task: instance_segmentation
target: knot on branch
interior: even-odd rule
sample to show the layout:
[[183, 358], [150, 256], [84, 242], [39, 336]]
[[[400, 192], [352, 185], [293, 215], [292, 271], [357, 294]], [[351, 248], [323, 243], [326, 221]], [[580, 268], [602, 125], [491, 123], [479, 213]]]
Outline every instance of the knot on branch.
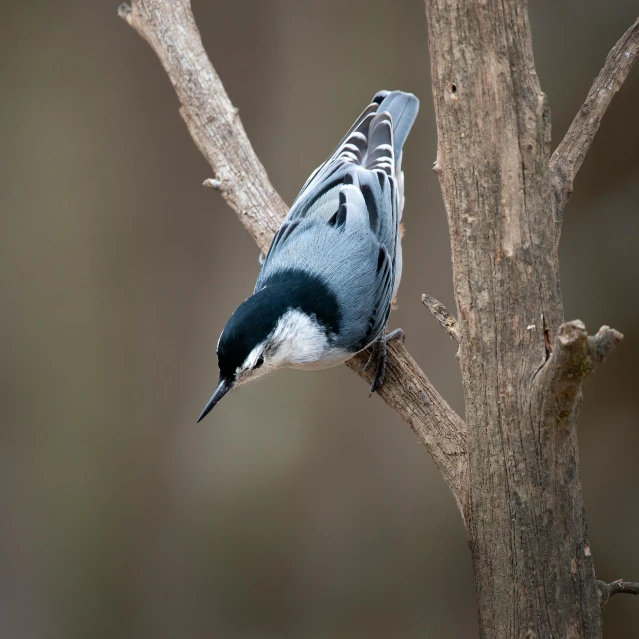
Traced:
[[555, 339], [552, 354], [541, 371], [542, 400], [545, 411], [552, 410], [559, 421], [570, 423], [570, 418], [575, 408], [582, 382], [598, 365], [602, 363], [612, 350], [623, 338], [622, 334], [607, 326], [602, 326], [595, 336], [589, 336], [582, 321], [574, 320], [560, 325]]
[[117, 12], [119, 17], [125, 20], [129, 21], [129, 18], [132, 11], [132, 6], [128, 3], [124, 2], [118, 6]]
[[220, 180], [213, 178], [208, 178], [204, 180], [202, 185], [205, 187], [220, 191], [223, 190], [223, 184]]
[[119, 5], [117, 11], [118, 11], [118, 15], [123, 18], [131, 11], [131, 5], [125, 2]]

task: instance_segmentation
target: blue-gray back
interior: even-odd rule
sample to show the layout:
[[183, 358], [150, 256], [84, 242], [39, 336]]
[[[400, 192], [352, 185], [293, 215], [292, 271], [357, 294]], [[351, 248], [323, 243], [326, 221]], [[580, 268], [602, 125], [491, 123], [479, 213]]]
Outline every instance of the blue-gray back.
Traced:
[[385, 326], [401, 270], [401, 250], [399, 232], [403, 183], [400, 166], [401, 150], [417, 114], [419, 102], [412, 94], [382, 91], [376, 95], [328, 159], [309, 177], [275, 236], [256, 283], [255, 293], [267, 286], [269, 277], [284, 269], [301, 268], [321, 277], [335, 293], [343, 310], [342, 325], [336, 340], [336, 347], [355, 352], [365, 347], [377, 338]]

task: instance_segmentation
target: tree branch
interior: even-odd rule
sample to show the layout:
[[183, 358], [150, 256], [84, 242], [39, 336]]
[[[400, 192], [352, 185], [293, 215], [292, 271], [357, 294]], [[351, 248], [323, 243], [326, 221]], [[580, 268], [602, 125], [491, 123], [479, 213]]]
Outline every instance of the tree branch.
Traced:
[[[173, 85], [181, 105], [180, 111], [195, 143], [213, 168], [215, 178], [206, 180], [205, 185], [218, 189], [253, 237], [263, 253], [267, 251], [273, 236], [287, 212], [287, 207], [271, 184], [247, 137], [238, 114], [206, 54], [192, 14], [189, 0], [133, 0], [132, 5], [122, 4], [118, 12], [150, 45], [158, 56]], [[419, 367], [401, 344], [393, 343], [389, 348], [389, 358], [386, 383], [379, 394], [410, 426], [440, 469], [462, 512], [466, 503], [467, 441], [465, 424], [433, 387]], [[362, 373], [361, 368], [368, 354], [360, 354], [348, 362], [349, 367], [370, 383], [370, 373]]]
[[597, 585], [600, 595], [601, 601], [601, 606], [603, 607], [607, 604], [610, 597], [617, 594], [626, 594], [639, 595], [639, 583], [635, 582], [628, 582], [620, 579], [608, 584], [608, 583], [598, 580]]
[[422, 302], [436, 319], [449, 336], [456, 342], [459, 343], [460, 341], [459, 331], [456, 318], [454, 318], [443, 304], [429, 295], [423, 294], [422, 297]]
[[173, 85], [181, 105], [180, 112], [194, 141], [215, 172], [215, 180], [206, 184], [218, 189], [253, 237], [263, 253], [268, 250], [273, 236], [287, 212], [287, 206], [270, 183], [266, 172], [256, 155], [245, 132], [237, 110], [231, 102], [218, 75], [207, 57], [188, 0], [136, 0], [131, 5], [123, 3], [117, 13], [146, 40], [158, 56]]
[[639, 54], [639, 19], [627, 30], [610, 52], [602, 69], [593, 84], [583, 105], [573, 121], [566, 135], [553, 154], [550, 163], [550, 169], [553, 188], [558, 204], [558, 211], [562, 211], [573, 190], [574, 181], [600, 125], [602, 119], [614, 95], [622, 86]]
[[623, 338], [622, 334], [607, 326], [602, 326], [595, 336], [589, 337], [584, 324], [579, 319], [561, 324], [555, 339], [553, 351], [541, 372], [542, 401], [544, 411], [552, 411], [561, 422], [568, 422], [577, 404], [582, 382], [597, 366], [603, 362], [613, 349]]
[[[381, 398], [406, 421], [425, 448], [441, 472], [447, 485], [451, 488], [461, 512], [464, 516], [467, 497], [467, 473], [468, 469], [466, 427], [464, 422], [435, 389], [410, 355], [400, 340], [388, 342], [388, 361], [385, 385], [377, 392]], [[370, 383], [373, 377], [372, 367], [362, 373], [362, 368], [368, 359], [369, 349], [348, 360], [346, 365]]]

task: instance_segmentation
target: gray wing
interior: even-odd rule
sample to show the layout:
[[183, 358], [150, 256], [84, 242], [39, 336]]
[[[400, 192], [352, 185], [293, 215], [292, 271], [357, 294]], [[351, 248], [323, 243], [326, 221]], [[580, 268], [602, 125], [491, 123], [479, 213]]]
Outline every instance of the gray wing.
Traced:
[[353, 317], [358, 317], [362, 326], [353, 327], [351, 339], [359, 332], [358, 343], [366, 339], [363, 348], [377, 337], [385, 325], [401, 266], [401, 249], [399, 241], [399, 225], [403, 197], [400, 191], [403, 184], [400, 165], [401, 150], [416, 116], [419, 104], [415, 96], [404, 92], [383, 92], [376, 95], [328, 159], [307, 180], [274, 238], [257, 280], [255, 292], [263, 288], [271, 274], [283, 268], [306, 268], [326, 278], [344, 297]]

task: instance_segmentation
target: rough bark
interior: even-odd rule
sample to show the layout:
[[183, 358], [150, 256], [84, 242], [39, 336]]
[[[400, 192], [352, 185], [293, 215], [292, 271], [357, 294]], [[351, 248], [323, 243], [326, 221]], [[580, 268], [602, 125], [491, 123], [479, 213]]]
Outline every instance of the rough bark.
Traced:
[[[601, 608], [613, 593], [637, 591], [637, 584], [596, 582], [581, 492], [576, 430], [583, 381], [623, 337], [606, 326], [591, 338], [580, 321], [564, 322], [559, 282], [558, 247], [562, 215], [578, 170], [612, 96], [621, 85], [639, 53], [639, 21], [629, 29], [610, 54], [583, 107], [551, 161], [549, 108], [536, 76], [526, 4], [523, 0], [472, 2], [468, 0], [426, 0], [432, 81], [438, 132], [437, 171], [446, 207], [450, 232], [457, 320], [437, 301], [425, 295], [423, 301], [460, 348], [458, 355], [464, 384], [467, 420], [466, 425], [432, 386], [401, 343], [391, 343], [387, 381], [380, 395], [411, 427], [441, 471], [464, 516], [475, 571], [481, 637], [527, 639], [551, 637], [593, 639], [601, 638]], [[181, 111], [194, 140], [211, 165], [216, 176], [205, 183], [221, 192], [264, 252], [286, 211], [247, 139], [239, 117], [205, 53], [187, 0], [134, 0], [133, 6], [121, 5], [119, 14], [149, 42], [169, 75], [182, 106]], [[372, 372], [361, 373], [368, 354], [361, 354], [347, 364], [368, 382]]]
[[[481, 636], [505, 638], [535, 637], [596, 638], [601, 636], [601, 615], [581, 491], [576, 431], [581, 381], [622, 336], [606, 327], [590, 341], [580, 321], [564, 325], [558, 265], [559, 209], [566, 199], [554, 200], [550, 172], [550, 112], [536, 74], [525, 1], [477, 2], [466, 0], [426, 0], [432, 81], [438, 134], [437, 170], [448, 214], [469, 449], [469, 495], [466, 518], [476, 580]], [[570, 139], [591, 139], [595, 129], [584, 133], [577, 122]], [[550, 358], [549, 335], [557, 333], [555, 352]], [[573, 162], [570, 183], [581, 162]]]

